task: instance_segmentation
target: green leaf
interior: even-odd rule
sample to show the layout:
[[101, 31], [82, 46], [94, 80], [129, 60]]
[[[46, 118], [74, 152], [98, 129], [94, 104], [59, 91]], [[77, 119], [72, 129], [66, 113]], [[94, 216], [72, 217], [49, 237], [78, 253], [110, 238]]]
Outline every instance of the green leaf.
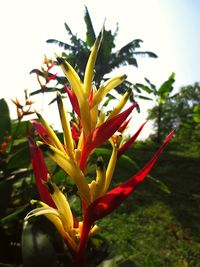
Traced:
[[163, 182], [149, 175], [147, 177], [152, 181], [164, 192], [168, 194], [171, 194], [171, 192], [168, 186]]
[[123, 154], [124, 155], [119, 156], [121, 157], [119, 158], [117, 163], [119, 167], [123, 168], [121, 169], [126, 169], [130, 171], [130, 172], [134, 171], [138, 171], [139, 169], [139, 167], [135, 161], [133, 160], [128, 156]]
[[153, 90], [154, 94], [156, 94], [157, 90], [155, 85], [151, 83], [149, 79], [145, 77], [144, 80], [145, 78], [145, 80], [149, 85], [152, 90]]
[[0, 142], [1, 144], [4, 139], [4, 135], [6, 134], [10, 134], [11, 130], [11, 122], [10, 118], [9, 109], [7, 104], [5, 100], [3, 98], [1, 99], [0, 100]]
[[144, 91], [150, 94], [154, 91], [149, 87], [143, 84], [138, 83], [134, 85], [136, 86], [134, 87], [138, 87]]
[[198, 105], [194, 105], [193, 110], [193, 120], [198, 123], [200, 122], [200, 106]]
[[71, 45], [61, 41], [54, 39], [49, 39], [45, 42], [52, 44], [57, 44], [57, 45], [65, 50], [72, 50], [73, 48]]
[[158, 95], [160, 96], [160, 101], [162, 101], [163, 102], [169, 95], [172, 91], [173, 90], [173, 86], [172, 86], [175, 81], [175, 73], [172, 73], [168, 79], [168, 80], [164, 82], [161, 86], [158, 91]]
[[[135, 172], [140, 170], [140, 168], [135, 161], [130, 158], [130, 157], [126, 155], [123, 155], [119, 158], [118, 163], [118, 168], [119, 166], [122, 170], [124, 169], [129, 170], [131, 172], [135, 171]], [[149, 175], [147, 177], [157, 185], [159, 189], [166, 193], [170, 194], [171, 192], [167, 185], [163, 182], [157, 179], [156, 178]]]
[[1, 223], [4, 224], [9, 222], [13, 220], [15, 220], [19, 217], [17, 216], [22, 213], [29, 205], [30, 204], [26, 204], [22, 206], [17, 208], [16, 210], [15, 208], [15, 211], [6, 216], [1, 219], [0, 220]]
[[102, 57], [102, 53], [103, 54], [103, 58], [100, 59], [105, 61], [104, 62], [108, 61], [110, 57], [112, 49], [115, 47], [114, 38], [116, 37], [112, 34], [111, 30], [108, 31], [104, 29], [103, 34], [102, 47], [100, 47], [100, 51], [98, 56], [99, 58]]
[[94, 154], [97, 156], [104, 155], [106, 155], [110, 156], [112, 152], [111, 149], [105, 148], [97, 148], [94, 150]]
[[23, 263], [23, 267], [42, 267], [46, 266], [50, 267], [54, 267], [58, 266], [57, 263], [57, 259], [55, 251], [51, 240], [50, 237], [44, 228], [43, 230], [39, 223], [40, 221], [36, 222], [38, 223], [25, 222], [22, 237], [22, 251]]
[[99, 265], [97, 266], [100, 267], [117, 267], [116, 261], [115, 258], [111, 258], [113, 259], [109, 259], [104, 261]]
[[31, 125], [29, 121], [23, 121], [19, 123], [17, 120], [15, 123], [15, 120], [12, 124], [12, 134], [14, 137], [14, 139], [19, 138], [25, 138], [27, 134], [27, 127], [29, 127], [29, 123]]
[[151, 98], [140, 95], [137, 97], [141, 99], [153, 101], [153, 99], [151, 99]]
[[10, 158], [7, 165], [7, 169], [11, 169], [22, 168], [27, 167], [30, 163], [30, 155], [28, 142], [26, 140], [21, 146], [21, 148], [17, 149], [16, 153]]

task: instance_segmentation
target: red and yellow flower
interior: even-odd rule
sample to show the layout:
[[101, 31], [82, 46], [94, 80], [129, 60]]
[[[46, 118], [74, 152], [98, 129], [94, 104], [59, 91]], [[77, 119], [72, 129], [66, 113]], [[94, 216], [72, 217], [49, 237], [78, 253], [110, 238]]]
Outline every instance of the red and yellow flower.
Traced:
[[[144, 123], [140, 128], [128, 141], [120, 137], [127, 126], [130, 120], [129, 116], [137, 103], [132, 104], [129, 108], [123, 110], [127, 102], [130, 95], [130, 90], [126, 92], [119, 103], [110, 113], [107, 118], [103, 110], [99, 111], [101, 102], [111, 90], [124, 82], [126, 75], [119, 76], [110, 79], [101, 85], [98, 90], [92, 85], [94, 74], [94, 68], [97, 55], [103, 34], [100, 34], [93, 47], [89, 57], [85, 72], [84, 81], [82, 82], [75, 70], [68, 62], [57, 56], [57, 60], [68, 80], [71, 85], [71, 89], [66, 86], [66, 90], [77, 117], [76, 125], [71, 121], [65, 109], [61, 95], [57, 93], [57, 101], [63, 132], [63, 137], [64, 143], [61, 143], [59, 139], [53, 130], [41, 115], [37, 114], [39, 121], [32, 121], [33, 125], [42, 139], [36, 143], [30, 138], [30, 147], [32, 164], [41, 201], [32, 201], [33, 203], [37, 202], [39, 207], [29, 213], [26, 217], [26, 220], [33, 216], [44, 215], [53, 223], [68, 246], [75, 260], [75, 266], [84, 266], [84, 259], [85, 251], [89, 237], [96, 232], [99, 228], [95, 225], [96, 221], [107, 215], [117, 208], [134, 190], [136, 187], [148, 174], [166, 145], [173, 135], [174, 131], [169, 135], [153, 157], [146, 165], [146, 166], [133, 176], [127, 181], [109, 191], [110, 185], [118, 158], [135, 140], [146, 123]], [[82, 204], [83, 214], [82, 219], [79, 223], [71, 211], [67, 198], [58, 187], [49, 174], [45, 164], [42, 152], [60, 166], [73, 180], [76, 185]], [[108, 140], [112, 146], [112, 154], [106, 168], [101, 157], [97, 158], [96, 177], [89, 184], [86, 179], [87, 171], [87, 164], [91, 154], [95, 149]], [[76, 140], [73, 138], [76, 133]]]

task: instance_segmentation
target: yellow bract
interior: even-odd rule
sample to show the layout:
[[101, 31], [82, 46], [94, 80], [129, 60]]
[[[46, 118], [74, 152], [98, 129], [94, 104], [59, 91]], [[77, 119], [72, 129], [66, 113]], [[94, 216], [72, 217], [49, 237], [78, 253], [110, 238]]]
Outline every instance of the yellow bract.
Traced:
[[39, 145], [42, 150], [54, 161], [73, 179], [79, 191], [81, 198], [85, 200], [87, 205], [89, 205], [91, 201], [90, 200], [90, 192], [89, 187], [86, 181], [85, 177], [83, 173], [74, 161], [74, 160], [69, 157], [56, 148], [52, 146], [38, 142]]
[[132, 89], [130, 89], [126, 92], [125, 93], [118, 104], [114, 109], [109, 115], [107, 119], [108, 120], [112, 118], [116, 115], [120, 113], [120, 112], [123, 108], [127, 102], [131, 93], [132, 93]]
[[84, 81], [84, 90], [86, 94], [87, 97], [89, 97], [91, 88], [92, 86], [92, 82], [94, 74], [94, 68], [98, 52], [101, 43], [102, 37], [102, 32], [101, 32], [95, 42], [90, 54], [87, 64], [85, 72]]
[[68, 121], [66, 110], [65, 112], [64, 107], [61, 95], [60, 93], [57, 93], [57, 98], [58, 106], [60, 117], [61, 122], [63, 130], [64, 139], [64, 143], [67, 149], [68, 155], [72, 158], [74, 158], [74, 142], [73, 140], [71, 131], [70, 126], [69, 119]]
[[63, 152], [65, 153], [65, 150], [62, 144], [55, 133], [54, 132], [53, 130], [41, 115], [42, 114], [36, 113], [40, 121], [47, 131], [49, 135], [50, 140], [52, 144], [53, 145]]
[[92, 107], [99, 104], [108, 93], [110, 91], [122, 83], [123, 83], [127, 76], [126, 75], [123, 75], [119, 76], [112, 78], [107, 81], [101, 86], [99, 88], [95, 94], [93, 98]]
[[84, 93], [84, 88], [81, 80], [77, 73], [74, 69], [68, 62], [57, 56], [57, 60], [61, 67], [63, 71], [66, 76], [72, 87], [72, 89], [76, 96], [78, 101], [81, 115], [81, 119], [83, 128], [86, 135], [87, 137], [91, 131], [91, 124], [90, 111], [88, 102], [88, 98], [85, 92]]

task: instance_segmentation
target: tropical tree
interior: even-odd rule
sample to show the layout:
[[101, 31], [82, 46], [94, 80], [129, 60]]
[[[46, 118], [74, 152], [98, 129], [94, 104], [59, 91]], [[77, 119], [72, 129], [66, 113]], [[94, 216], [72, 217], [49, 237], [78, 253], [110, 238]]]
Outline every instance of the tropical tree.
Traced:
[[153, 101], [155, 102], [155, 106], [151, 109], [149, 111], [148, 119], [154, 120], [154, 123], [156, 136], [155, 138], [158, 143], [160, 143], [163, 135], [164, 130], [166, 126], [163, 122], [164, 114], [166, 112], [163, 107], [163, 106], [169, 99], [173, 99], [177, 94], [171, 96], [171, 92], [173, 91], [173, 85], [175, 81], [175, 73], [172, 73], [166, 81], [158, 88], [153, 84], [151, 83], [149, 79], [145, 78], [145, 80], [147, 85], [142, 84], [138, 83], [134, 86], [136, 87], [143, 90], [144, 91], [152, 96], [153, 97], [139, 96], [142, 98]]
[[[164, 103], [162, 107], [163, 111], [162, 122], [162, 135], [168, 132], [168, 129], [177, 128], [176, 140], [181, 143], [190, 143], [192, 142], [198, 144], [200, 137], [200, 83], [194, 83], [196, 84], [181, 87], [179, 94], [172, 98], [170, 98]], [[152, 109], [151, 113], [155, 112], [155, 106], [153, 111]]]
[[[105, 74], [111, 73], [114, 69], [122, 66], [129, 65], [133, 66], [138, 67], [137, 56], [147, 56], [153, 58], [157, 58], [157, 55], [155, 53], [148, 51], [137, 51], [141, 47], [142, 39], [135, 39], [131, 41], [122, 47], [118, 50], [114, 50], [116, 43], [116, 38], [118, 34], [118, 23], [114, 32], [114, 33], [110, 30], [103, 29], [103, 37], [96, 64], [95, 69], [95, 84], [98, 88], [103, 79], [105, 79]], [[86, 66], [87, 60], [92, 47], [97, 37], [95, 32], [91, 18], [87, 7], [85, 7], [84, 17], [86, 28], [86, 38], [87, 39], [83, 40], [73, 33], [71, 29], [66, 22], [64, 25], [68, 35], [70, 38], [70, 44], [56, 39], [48, 39], [47, 43], [51, 44], [55, 44], [64, 49], [62, 56], [63, 59], [68, 61], [72, 66], [77, 66], [76, 70], [82, 80]], [[122, 94], [130, 87], [131, 83], [127, 81], [120, 88], [119, 93]], [[57, 82], [63, 84], [68, 82], [64, 77], [61, 79]], [[31, 71], [36, 72], [43, 77], [43, 73], [36, 70]], [[44, 90], [37, 90], [31, 94], [42, 92]], [[51, 91], [55, 90], [55, 88], [47, 88], [47, 91]]]

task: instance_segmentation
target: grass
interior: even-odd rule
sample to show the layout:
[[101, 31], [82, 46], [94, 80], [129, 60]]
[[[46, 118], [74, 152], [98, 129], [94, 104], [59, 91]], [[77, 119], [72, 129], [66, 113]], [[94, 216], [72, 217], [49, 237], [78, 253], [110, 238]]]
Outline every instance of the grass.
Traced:
[[[200, 167], [199, 169], [200, 158], [198, 154], [187, 150], [180, 150], [170, 145], [161, 156], [151, 172], [151, 175], [163, 181], [171, 189], [171, 194], [167, 194], [160, 190], [155, 183], [148, 179], [138, 186], [138, 187], [129, 199], [112, 214], [100, 222], [100, 226], [103, 228], [101, 235], [107, 239], [111, 245], [112, 255], [119, 256], [133, 263], [129, 266], [146, 267], [200, 267]], [[154, 153], [157, 148], [147, 145], [138, 145], [129, 151], [129, 156], [134, 157], [136, 161], [140, 166], [144, 166]], [[118, 169], [115, 176], [120, 178], [120, 181], [130, 176], [129, 170]]]

